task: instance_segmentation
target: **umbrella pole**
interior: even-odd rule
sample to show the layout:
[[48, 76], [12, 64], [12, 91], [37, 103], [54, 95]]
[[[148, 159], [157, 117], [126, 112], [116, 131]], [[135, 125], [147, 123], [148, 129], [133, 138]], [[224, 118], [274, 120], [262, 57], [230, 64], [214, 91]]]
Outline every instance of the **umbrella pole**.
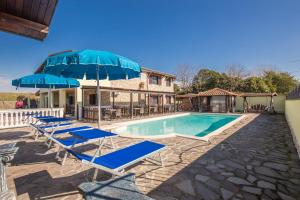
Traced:
[[96, 69], [97, 77], [97, 92], [98, 108], [98, 128], [100, 128], [101, 114], [101, 94], [100, 90], [99, 75], [99, 66], [97, 66], [97, 71]]

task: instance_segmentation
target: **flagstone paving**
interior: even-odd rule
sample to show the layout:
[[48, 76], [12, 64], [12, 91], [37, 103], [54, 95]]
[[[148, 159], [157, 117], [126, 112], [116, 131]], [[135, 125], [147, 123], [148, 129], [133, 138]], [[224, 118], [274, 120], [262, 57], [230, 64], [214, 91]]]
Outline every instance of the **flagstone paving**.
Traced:
[[[167, 149], [162, 153], [165, 163], [164, 169], [148, 161], [140, 163], [127, 170], [136, 174], [136, 183], [142, 192], [156, 199], [277, 199], [292, 200], [300, 199], [300, 161], [293, 143], [291, 134], [283, 115], [266, 115], [248, 114], [244, 119], [215, 137], [208, 142], [180, 137], [176, 137], [153, 140], [167, 145]], [[13, 162], [7, 169], [9, 188], [15, 191], [18, 199], [83, 199], [76, 187], [87, 179], [93, 170], [70, 157], [63, 167], [54, 159], [55, 153], [55, 148], [48, 150], [41, 140], [33, 142], [31, 129], [27, 128], [0, 130], [0, 143], [7, 143], [17, 141], [20, 149]], [[115, 142], [118, 148], [140, 141], [140, 139], [135, 139], [119, 137]], [[95, 151], [96, 145], [87, 145], [76, 150], [92, 153]], [[102, 172], [97, 175], [99, 180], [110, 178], [108, 174]], [[112, 150], [105, 149], [106, 153]]]

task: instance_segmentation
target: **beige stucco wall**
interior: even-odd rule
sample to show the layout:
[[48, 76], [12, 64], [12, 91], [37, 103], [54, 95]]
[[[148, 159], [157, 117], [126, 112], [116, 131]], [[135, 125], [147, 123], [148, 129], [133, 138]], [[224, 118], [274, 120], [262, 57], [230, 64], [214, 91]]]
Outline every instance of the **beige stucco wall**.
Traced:
[[[141, 73], [141, 74], [140, 78], [138, 78], [127, 80], [120, 80], [110, 81], [111, 87], [120, 88], [130, 89], [134, 89], [138, 90], [139, 89], [155, 91], [172, 92], [174, 92], [174, 85], [173, 81], [172, 81], [170, 86], [167, 86], [166, 83], [165, 77], [162, 77], [162, 83], [161, 85], [149, 84], [148, 78], [146, 73]], [[143, 85], [143, 87], [140, 86]]]
[[285, 113], [286, 119], [288, 123], [292, 133], [296, 147], [298, 151], [299, 157], [300, 155], [300, 99], [296, 99], [298, 100], [286, 100], [285, 103]]
[[[284, 113], [285, 111], [285, 102], [286, 96], [284, 95], [280, 95], [273, 97], [274, 99], [274, 107], [276, 112], [280, 113]], [[264, 105], [269, 106], [271, 97], [247, 97], [248, 104], [251, 105], [255, 105], [260, 104]], [[236, 102], [236, 110], [239, 111], [243, 111], [243, 97], [237, 97]]]

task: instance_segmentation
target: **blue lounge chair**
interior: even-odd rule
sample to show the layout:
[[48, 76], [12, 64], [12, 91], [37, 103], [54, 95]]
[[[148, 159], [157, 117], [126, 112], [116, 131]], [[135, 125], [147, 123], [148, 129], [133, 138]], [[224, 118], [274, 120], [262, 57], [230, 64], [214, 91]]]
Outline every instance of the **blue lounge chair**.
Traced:
[[[99, 142], [99, 151], [101, 151], [102, 146], [107, 146], [106, 141], [106, 139], [110, 139], [110, 143], [112, 144], [108, 147], [114, 148], [113, 138], [118, 136], [117, 134], [97, 129], [88, 129], [84, 130], [72, 131], [68, 132], [73, 136], [66, 138], [60, 138], [50, 137], [48, 138], [57, 144], [58, 144], [58, 148], [56, 156], [57, 159], [61, 158], [59, 156], [61, 151], [61, 147], [64, 149], [69, 150], [75, 147], [83, 145], [92, 143]], [[68, 155], [68, 151], [67, 150], [62, 160], [62, 165], [63, 165]]]
[[101, 170], [106, 171], [114, 175], [121, 176], [124, 174], [125, 168], [151, 156], [156, 153], [159, 153], [160, 161], [161, 166], [163, 166], [163, 161], [161, 157], [160, 152], [166, 147], [165, 145], [149, 141], [144, 141], [133, 145], [107, 154], [98, 156], [99, 151], [97, 150], [94, 156], [91, 156], [86, 154], [78, 153], [72, 150], [66, 150], [84, 163]]
[[72, 120], [71, 118], [57, 117], [50, 117], [48, 118], [44, 118], [38, 119], [43, 123], [62, 123], [72, 121]]
[[[34, 128], [37, 128], [35, 127], [39, 125], [43, 123], [39, 120], [48, 118], [52, 118], [55, 116], [33, 116], [32, 118], [36, 119], [35, 120], [34, 122], [28, 124]], [[30, 114], [29, 117], [26, 119], [29, 123], [30, 119], [28, 119], [32, 116]]]
[[47, 117], [45, 118], [41, 118], [39, 119], [40, 123], [37, 125], [32, 125], [35, 129], [35, 134], [34, 132], [35, 138], [36, 141], [40, 135], [44, 135], [44, 130], [47, 129], [52, 129], [52, 131], [53, 131], [58, 128], [61, 127], [69, 126], [73, 124], [72, 119], [68, 118], [63, 118], [51, 117]]
[[[40, 129], [40, 133], [46, 136], [47, 137], [46, 144], [50, 149], [52, 142], [51, 138], [54, 137], [56, 137], [58, 135], [64, 134], [72, 132], [80, 131], [82, 130], [93, 129], [93, 127], [89, 126], [80, 126], [78, 127], [72, 127], [64, 129], [58, 129], [60, 130], [53, 129], [50, 131], [49, 131], [46, 129]], [[61, 128], [61, 125], [60, 126]]]
[[32, 118], [38, 119], [41, 119], [54, 118], [54, 116], [36, 116]]

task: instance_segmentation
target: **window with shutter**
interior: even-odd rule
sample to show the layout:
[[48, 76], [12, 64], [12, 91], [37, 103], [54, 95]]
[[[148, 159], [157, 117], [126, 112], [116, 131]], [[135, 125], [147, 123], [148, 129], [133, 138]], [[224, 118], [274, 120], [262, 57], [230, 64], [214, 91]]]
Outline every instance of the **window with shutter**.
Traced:
[[161, 85], [161, 77], [155, 75], [151, 75], [153, 76], [150, 76], [149, 80], [149, 84], [160, 85]]
[[171, 85], [171, 78], [166, 78], [166, 86], [170, 87]]

